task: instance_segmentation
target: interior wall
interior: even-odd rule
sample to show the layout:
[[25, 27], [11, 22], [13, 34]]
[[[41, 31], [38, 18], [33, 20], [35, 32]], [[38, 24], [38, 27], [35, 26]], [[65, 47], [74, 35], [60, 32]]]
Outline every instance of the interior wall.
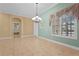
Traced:
[[0, 37], [9, 37], [10, 35], [10, 16], [8, 14], [4, 14], [0, 13]]
[[23, 25], [23, 35], [33, 35], [33, 23], [31, 19], [29, 18], [22, 18], [23, 23], [22, 21]]
[[53, 14], [58, 11], [68, 7], [74, 4], [68, 3], [60, 3], [50, 9], [41, 14], [41, 18], [44, 19], [40, 22], [39, 29], [39, 36], [41, 36], [47, 38], [51, 40], [53, 40], [63, 43], [67, 44], [72, 46], [79, 47], [79, 23], [78, 21], [77, 28], [77, 38], [78, 36], [77, 40], [75, 39], [65, 38], [56, 36], [52, 36], [51, 33], [51, 26], [49, 26], [49, 18], [51, 14]]
[[21, 31], [22, 29], [22, 36], [25, 35], [33, 35], [33, 23], [31, 19], [30, 18], [18, 16], [10, 14], [2, 13], [0, 13], [0, 38], [11, 37], [12, 37], [13, 32], [11, 31], [13, 30], [12, 27], [12, 22], [13, 18], [17, 18], [21, 19], [22, 23], [21, 22], [22, 27]]

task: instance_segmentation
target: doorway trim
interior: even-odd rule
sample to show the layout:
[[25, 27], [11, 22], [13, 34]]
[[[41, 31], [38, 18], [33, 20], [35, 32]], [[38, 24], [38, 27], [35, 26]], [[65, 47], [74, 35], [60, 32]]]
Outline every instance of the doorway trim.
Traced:
[[24, 37], [23, 36], [23, 22], [21, 17], [19, 16], [14, 16], [10, 17], [10, 37], [13, 38], [14, 38], [13, 35], [13, 19], [16, 18], [21, 20], [21, 37], [20, 38]]

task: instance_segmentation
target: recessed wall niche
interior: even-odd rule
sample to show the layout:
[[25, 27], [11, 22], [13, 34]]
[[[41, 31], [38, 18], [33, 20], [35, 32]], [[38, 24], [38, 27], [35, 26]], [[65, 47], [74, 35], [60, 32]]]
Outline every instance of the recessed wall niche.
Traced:
[[13, 18], [12, 25], [13, 23], [13, 36], [16, 37], [21, 37], [21, 29], [22, 31], [21, 26], [21, 19], [17, 18]]

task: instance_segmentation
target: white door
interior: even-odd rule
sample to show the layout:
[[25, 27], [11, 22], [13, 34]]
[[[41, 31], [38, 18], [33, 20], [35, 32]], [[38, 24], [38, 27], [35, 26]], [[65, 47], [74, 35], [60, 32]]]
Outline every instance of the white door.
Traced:
[[38, 22], [34, 22], [34, 34], [37, 38], [38, 36], [38, 29], [39, 23]]

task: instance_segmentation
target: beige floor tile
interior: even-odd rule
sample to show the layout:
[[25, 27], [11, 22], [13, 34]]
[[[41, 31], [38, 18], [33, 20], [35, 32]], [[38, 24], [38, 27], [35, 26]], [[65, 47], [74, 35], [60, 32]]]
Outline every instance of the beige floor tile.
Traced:
[[8, 39], [0, 40], [0, 55], [3, 56], [12, 56], [10, 55], [15, 56], [61, 56], [59, 55], [66, 56], [71, 56], [69, 55], [73, 56], [78, 55], [79, 57], [79, 51], [74, 50], [70, 48], [64, 46], [51, 42], [50, 42], [46, 40], [39, 39], [34, 37], [26, 37], [24, 38], [20, 38], [12, 39]]

